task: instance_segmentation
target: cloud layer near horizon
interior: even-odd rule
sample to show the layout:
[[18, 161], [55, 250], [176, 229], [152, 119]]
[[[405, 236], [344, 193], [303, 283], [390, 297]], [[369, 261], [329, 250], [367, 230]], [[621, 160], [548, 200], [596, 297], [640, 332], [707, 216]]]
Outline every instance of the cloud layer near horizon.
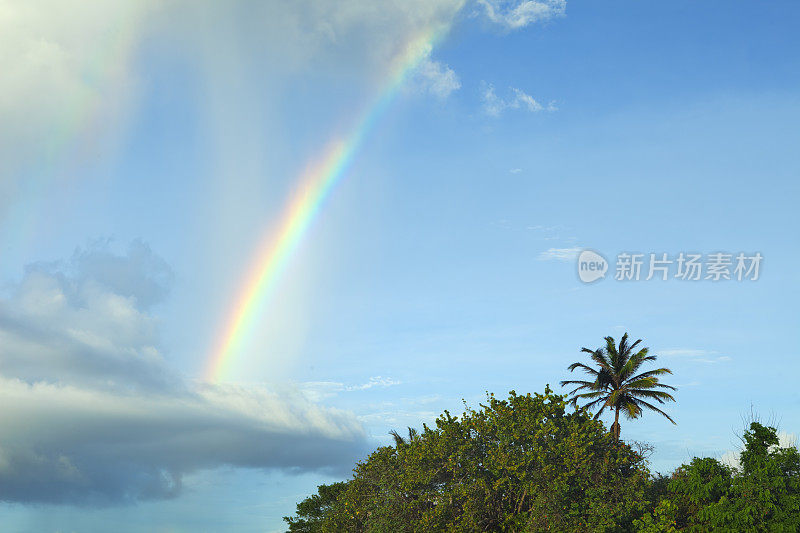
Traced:
[[78, 251], [69, 262], [32, 265], [7, 298], [0, 299], [0, 498], [4, 501], [96, 504], [175, 496], [180, 492], [184, 475], [198, 470], [226, 466], [302, 470], [321, 469], [346, 471], [365, 448], [364, 430], [352, 414], [318, 406], [296, 389], [270, 390], [265, 388], [190, 383], [169, 368], [158, 351], [157, 319], [148, 311], [168, 291], [171, 275], [168, 266], [142, 243], [133, 243], [125, 255], [113, 254], [105, 244]]

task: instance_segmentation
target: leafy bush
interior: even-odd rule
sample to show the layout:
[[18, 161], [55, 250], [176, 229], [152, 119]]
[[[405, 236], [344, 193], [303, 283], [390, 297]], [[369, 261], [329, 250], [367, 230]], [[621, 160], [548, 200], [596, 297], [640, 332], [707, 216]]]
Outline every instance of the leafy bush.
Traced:
[[[753, 422], [744, 435], [744, 449], [740, 455], [741, 469], [734, 469], [712, 458], [697, 458], [677, 469], [668, 485], [668, 489], [654, 511], [635, 523], [640, 531], [683, 531], [800, 532], [800, 455], [795, 447], [779, 448], [776, 429]], [[672, 525], [675, 529], [653, 529], [653, 524]]]
[[434, 425], [404, 439], [396, 434], [396, 446], [381, 447], [356, 466], [352, 480], [319, 487], [319, 492], [297, 505], [297, 516], [286, 519], [290, 532], [428, 532], [432, 531], [563, 532], [672, 532], [683, 531], [800, 532], [800, 455], [796, 447], [779, 448], [776, 430], [754, 422], [745, 433], [739, 468], [732, 468], [712, 458], [695, 458], [669, 476], [650, 477], [643, 455], [615, 437], [583, 410], [567, 410], [566, 398], [546, 389], [543, 394], [518, 395], [512, 391], [503, 401], [490, 394], [478, 410], [469, 409], [459, 418], [445, 412]]
[[[312, 522], [305, 517], [310, 499], [298, 505], [298, 518], [288, 519], [291, 531], [345, 531], [352, 532], [405, 531], [623, 531], [647, 509], [644, 494], [648, 481], [648, 473], [642, 456], [623, 443], [617, 443], [601, 424], [582, 411], [567, 411], [565, 398], [547, 388], [543, 394], [521, 396], [513, 392], [504, 401], [488, 395], [486, 404], [457, 418], [446, 412], [438, 418], [434, 428], [425, 426], [417, 439], [391, 447], [381, 447], [356, 467], [354, 476], [327, 509], [323, 520]], [[330, 491], [322, 486], [318, 497]]]

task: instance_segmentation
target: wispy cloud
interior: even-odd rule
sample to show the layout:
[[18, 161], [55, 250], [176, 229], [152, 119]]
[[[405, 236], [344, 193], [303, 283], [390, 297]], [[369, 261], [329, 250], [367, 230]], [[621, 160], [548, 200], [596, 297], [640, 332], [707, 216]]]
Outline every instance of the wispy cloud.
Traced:
[[421, 63], [417, 70], [415, 77], [415, 84], [417, 88], [434, 96], [441, 99], [447, 98], [451, 93], [459, 89], [461, 85], [459, 78], [453, 69], [441, 62], [432, 60], [428, 58]]
[[670, 349], [668, 350], [662, 350], [658, 352], [661, 356], [671, 357], [676, 356], [695, 357], [706, 356], [711, 354], [715, 354], [716, 352], [707, 350], [695, 349]]
[[569, 229], [561, 225], [539, 225], [528, 225], [525, 229], [539, 234], [543, 240], [561, 240], [567, 243], [574, 243], [578, 238], [571, 236], [562, 237], [563, 233]]
[[720, 352], [710, 350], [696, 349], [690, 349], [681, 348], [677, 349], [671, 349], [658, 351], [656, 355], [667, 357], [681, 357], [686, 358], [694, 362], [712, 364], [729, 361], [732, 359], [728, 356], [722, 355], [716, 355]]
[[507, 110], [521, 110], [534, 113], [544, 111], [557, 111], [554, 101], [545, 106], [523, 91], [516, 88], [510, 88], [511, 93], [507, 98], [502, 98], [497, 95], [494, 88], [491, 84], [485, 84], [482, 95], [483, 105], [483, 109], [486, 114], [493, 117], [497, 117]]
[[388, 387], [398, 385], [402, 383], [397, 380], [391, 378], [387, 378], [379, 376], [374, 377], [370, 377], [368, 382], [363, 384], [346, 387], [346, 390], [364, 390], [369, 389], [375, 387]]
[[717, 363], [730, 361], [732, 357], [726, 356], [720, 356], [713, 358], [701, 358], [695, 359], [696, 362], [709, 364], [713, 364]]
[[307, 397], [313, 401], [317, 401], [334, 396], [339, 393], [344, 392], [361, 391], [376, 388], [385, 388], [393, 386], [400, 385], [401, 381], [392, 378], [379, 376], [372, 376], [367, 382], [360, 384], [347, 384], [335, 381], [324, 381], [306, 382], [301, 384], [300, 388]]
[[550, 248], [540, 253], [537, 259], [544, 261], [554, 260], [561, 261], [574, 261], [583, 249], [579, 247], [572, 247], [570, 248]]
[[567, 0], [478, 0], [479, 5], [483, 6], [485, 14], [489, 20], [509, 30], [519, 29], [533, 23], [545, 21], [565, 14]]

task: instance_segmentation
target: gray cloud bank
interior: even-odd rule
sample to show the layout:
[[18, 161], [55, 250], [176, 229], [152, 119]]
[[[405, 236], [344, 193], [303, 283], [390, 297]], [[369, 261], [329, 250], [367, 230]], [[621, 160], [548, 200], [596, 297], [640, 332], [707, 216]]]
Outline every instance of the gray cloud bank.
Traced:
[[148, 310], [166, 294], [173, 275], [168, 266], [142, 243], [134, 243], [125, 254], [114, 254], [106, 244], [78, 251], [69, 262], [33, 265], [0, 302], [0, 497], [3, 501], [98, 504], [173, 497], [180, 493], [185, 473], [228, 465], [251, 468], [314, 469], [346, 471], [365, 448], [364, 430], [352, 414], [316, 405], [298, 390], [190, 383], [168, 367], [158, 350], [157, 320]]

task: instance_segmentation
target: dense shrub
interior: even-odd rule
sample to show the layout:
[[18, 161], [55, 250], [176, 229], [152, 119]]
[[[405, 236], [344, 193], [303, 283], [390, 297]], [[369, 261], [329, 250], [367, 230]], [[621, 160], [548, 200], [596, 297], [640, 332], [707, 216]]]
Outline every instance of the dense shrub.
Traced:
[[557, 532], [615, 531], [662, 532], [689, 531], [800, 532], [800, 455], [795, 447], [779, 448], [775, 429], [754, 422], [745, 433], [739, 468], [732, 468], [710, 458], [695, 458], [669, 476], [650, 476], [642, 454], [614, 437], [599, 423], [583, 411], [566, 409], [566, 399], [547, 388], [543, 394], [520, 396], [513, 392], [502, 401], [489, 394], [486, 404], [453, 418], [447, 411], [436, 420], [435, 427], [424, 426], [420, 433], [411, 431], [408, 439], [397, 438], [397, 445], [379, 448], [355, 468], [353, 478], [346, 482], [320, 486], [318, 493], [298, 504], [296, 517], [286, 518], [290, 532], [422, 532], [438, 531]]
[[[291, 531], [346, 531], [350, 532], [417, 531], [623, 531], [647, 509], [644, 493], [649, 478], [642, 456], [623, 443], [617, 443], [601, 424], [582, 411], [567, 410], [565, 398], [548, 389], [542, 394], [520, 396], [513, 392], [504, 401], [489, 395], [486, 404], [457, 418], [446, 412], [438, 418], [434, 428], [424, 427], [418, 438], [394, 447], [381, 447], [356, 467], [354, 477], [333, 501], [325, 502], [324, 519], [311, 521], [306, 517], [309, 499], [299, 505], [297, 518], [288, 519]], [[317, 510], [318, 499], [331, 491], [322, 486], [319, 495], [310, 499]]]

